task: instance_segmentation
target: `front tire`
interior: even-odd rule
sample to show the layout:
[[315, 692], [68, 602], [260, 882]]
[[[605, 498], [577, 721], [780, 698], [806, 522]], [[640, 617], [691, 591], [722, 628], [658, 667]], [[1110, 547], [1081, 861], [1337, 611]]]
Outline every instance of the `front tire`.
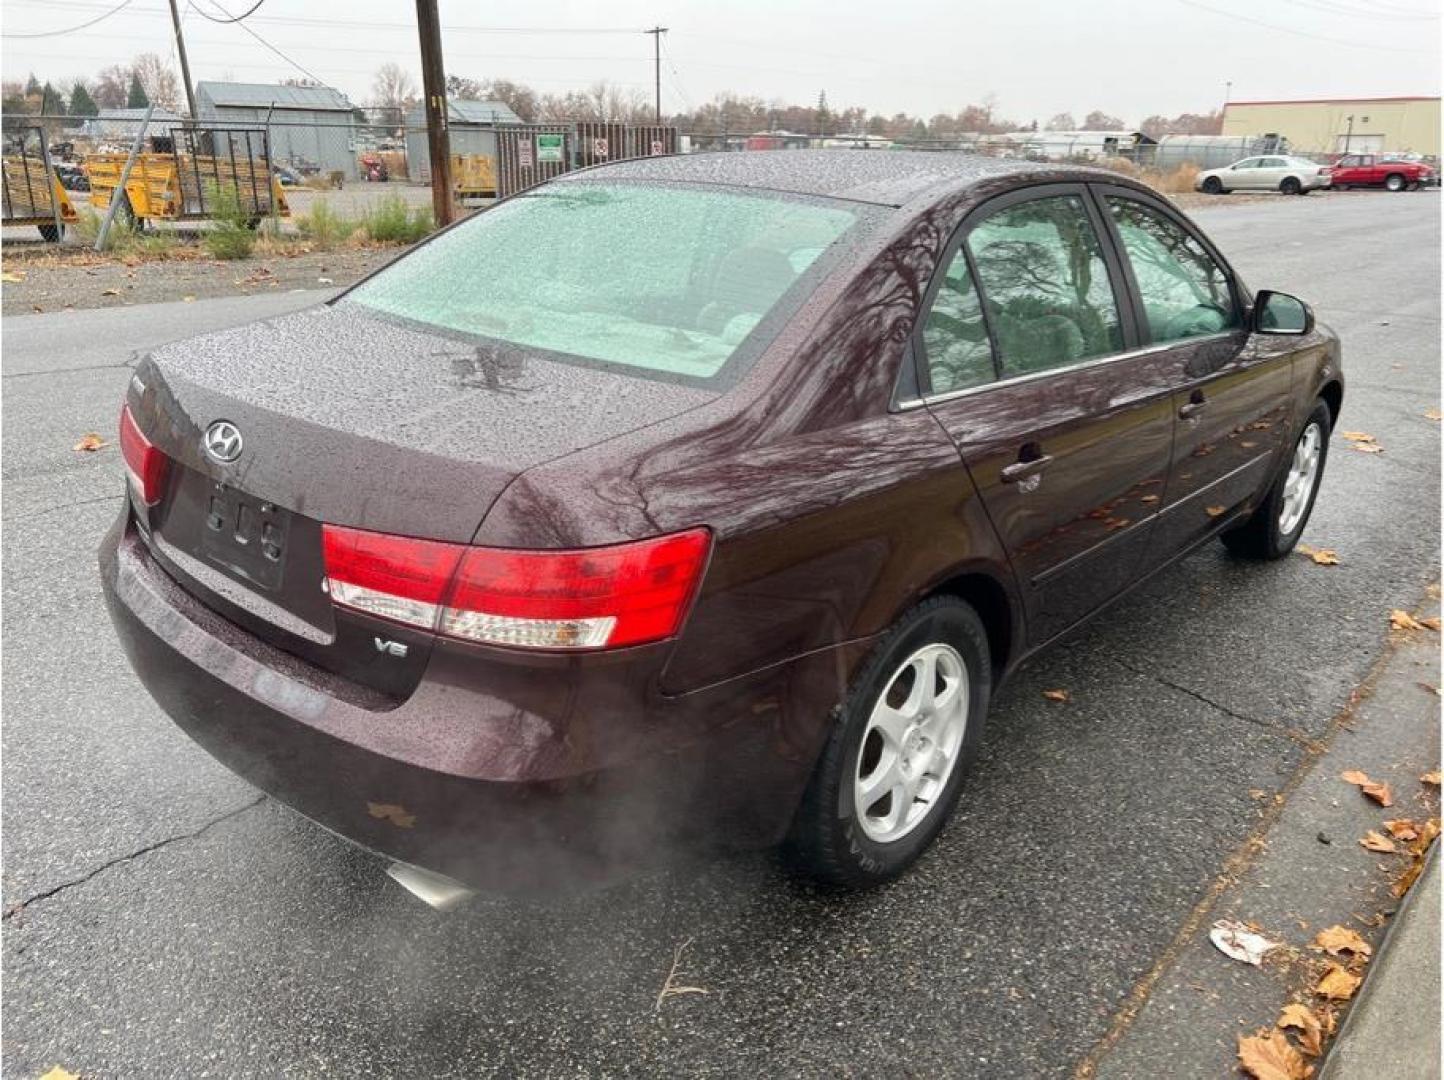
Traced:
[[1297, 439], [1292, 453], [1263, 502], [1242, 525], [1221, 534], [1221, 540], [1232, 553], [1243, 558], [1270, 560], [1282, 558], [1292, 551], [1308, 522], [1325, 468], [1332, 418], [1328, 405], [1320, 399], [1315, 404]]
[[993, 683], [988, 638], [980, 618], [970, 605], [955, 597], [939, 595], [914, 607], [892, 625], [864, 664], [837, 716], [784, 846], [784, 856], [794, 870], [824, 884], [860, 889], [890, 881], [907, 870], [933, 841], [954, 810], [966, 773], [976, 756]]
[[1223, 186], [1221, 180], [1216, 177], [1208, 177], [1203, 181], [1202, 188], [1203, 192], [1212, 195], [1218, 195], [1223, 194]]
[[1399, 192], [1405, 190], [1406, 182], [1404, 176], [1396, 173], [1392, 173], [1387, 176], [1385, 180], [1385, 188], [1391, 192]]

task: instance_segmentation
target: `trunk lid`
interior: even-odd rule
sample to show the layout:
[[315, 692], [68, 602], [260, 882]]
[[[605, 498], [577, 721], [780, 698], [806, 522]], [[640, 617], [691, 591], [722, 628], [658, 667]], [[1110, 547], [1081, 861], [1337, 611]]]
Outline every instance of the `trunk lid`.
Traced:
[[[171, 461], [165, 497], [147, 513], [152, 551], [181, 586], [230, 619], [288, 651], [389, 695], [409, 694], [424, 669], [431, 636], [364, 616], [336, 612], [323, 591], [322, 522], [456, 543], [470, 542], [489, 507], [512, 479], [530, 467], [667, 418], [715, 398], [715, 392], [553, 359], [505, 344], [465, 341], [391, 323], [344, 304], [313, 309], [166, 346], [139, 364], [128, 399], [140, 429]], [[234, 461], [219, 461], [202, 446], [208, 429], [224, 420], [242, 439]]]

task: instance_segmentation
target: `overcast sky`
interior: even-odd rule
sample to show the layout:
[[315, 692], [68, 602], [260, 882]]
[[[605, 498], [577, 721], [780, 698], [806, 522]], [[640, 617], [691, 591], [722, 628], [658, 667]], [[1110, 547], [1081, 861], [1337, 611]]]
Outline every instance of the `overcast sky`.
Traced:
[[[474, 77], [504, 76], [555, 93], [606, 79], [652, 93], [652, 40], [640, 31], [655, 24], [667, 25], [663, 71], [664, 110], [685, 109], [727, 90], [796, 103], [814, 102], [824, 88], [833, 109], [859, 104], [881, 114], [953, 112], [992, 93], [1001, 114], [1024, 123], [1069, 110], [1079, 119], [1096, 107], [1135, 123], [1149, 113], [1202, 112], [1222, 104], [1230, 80], [1233, 100], [1439, 94], [1440, 6], [1427, 0], [1079, 0], [778, 0], [614, 0], [606, 4], [541, 0], [503, 4], [441, 0], [446, 71]], [[266, 0], [245, 24], [291, 60], [283, 59], [237, 26], [211, 23], [181, 0], [193, 78], [267, 82], [309, 73], [363, 104], [371, 99], [371, 73], [391, 59], [420, 76], [413, 3], [403, 0]], [[174, 56], [166, 0], [137, 0], [90, 29], [39, 39], [11, 35], [67, 29], [113, 8], [119, 0], [2, 0], [4, 77], [36, 76], [64, 83], [147, 50]], [[241, 14], [254, 0], [193, 0], [203, 12]]]

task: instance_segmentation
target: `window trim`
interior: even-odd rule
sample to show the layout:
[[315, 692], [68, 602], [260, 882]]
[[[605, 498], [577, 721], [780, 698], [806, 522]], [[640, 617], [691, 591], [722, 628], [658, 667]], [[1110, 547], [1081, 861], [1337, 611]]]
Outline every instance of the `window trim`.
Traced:
[[[1235, 271], [1215, 246], [1181, 213], [1161, 199], [1135, 189], [1106, 182], [1088, 184], [1091, 194], [1104, 221], [1110, 242], [1121, 262], [1133, 308], [1140, 346], [1155, 345], [1173, 347], [1217, 337], [1232, 336], [1247, 333], [1250, 311], [1244, 288]], [[1231, 296], [1236, 325], [1211, 335], [1176, 339], [1165, 342], [1154, 342], [1143, 302], [1141, 290], [1135, 277], [1127, 250], [1107, 203], [1109, 196], [1134, 201], [1171, 221], [1202, 247], [1223, 273]]]
[[[1021, 186], [997, 195], [970, 209], [954, 230], [942, 250], [923, 295], [910, 337], [915, 381], [919, 391], [918, 404], [941, 401], [1022, 381], [1074, 370], [1100, 362], [1134, 355], [1142, 345], [1133, 293], [1109, 223], [1102, 217], [1098, 201], [1092, 197], [1089, 184], [1079, 179]], [[1123, 349], [1068, 365], [1002, 378], [1002, 361], [988, 309], [986, 292], [982, 287], [971, 251], [966, 246], [966, 240], [978, 226], [1002, 210], [1021, 203], [1066, 196], [1078, 197], [1093, 228], [1108, 275], [1123, 338]], [[922, 331], [947, 271], [959, 247], [963, 250], [967, 268], [979, 300], [992, 354], [995, 380], [980, 385], [934, 395]], [[911, 401], [899, 401], [898, 408], [912, 407]]]

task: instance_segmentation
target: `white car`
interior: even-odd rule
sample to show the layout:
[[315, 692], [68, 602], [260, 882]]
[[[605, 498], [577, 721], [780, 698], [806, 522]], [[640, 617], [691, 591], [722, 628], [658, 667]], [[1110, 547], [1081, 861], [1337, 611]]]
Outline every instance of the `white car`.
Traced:
[[1329, 187], [1332, 176], [1328, 167], [1300, 157], [1274, 155], [1246, 158], [1226, 167], [1201, 172], [1195, 183], [1196, 190], [1212, 194], [1222, 194], [1237, 190], [1276, 190], [1284, 194], [1306, 194], [1311, 190]]

